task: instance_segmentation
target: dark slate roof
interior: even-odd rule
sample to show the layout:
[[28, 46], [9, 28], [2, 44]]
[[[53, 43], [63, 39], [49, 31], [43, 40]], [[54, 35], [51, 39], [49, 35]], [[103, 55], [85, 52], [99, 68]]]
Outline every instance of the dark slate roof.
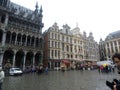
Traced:
[[13, 15], [18, 16], [24, 18], [28, 20], [37, 21], [35, 22], [40, 22], [40, 17], [42, 17], [42, 10], [41, 11], [42, 8], [41, 6], [41, 9], [38, 9], [38, 6], [35, 10], [31, 10], [29, 9], [24, 7], [12, 2], [11, 1], [8, 7], [9, 10]]
[[108, 35], [105, 40], [105, 41], [113, 39], [120, 38], [120, 30], [113, 32]]

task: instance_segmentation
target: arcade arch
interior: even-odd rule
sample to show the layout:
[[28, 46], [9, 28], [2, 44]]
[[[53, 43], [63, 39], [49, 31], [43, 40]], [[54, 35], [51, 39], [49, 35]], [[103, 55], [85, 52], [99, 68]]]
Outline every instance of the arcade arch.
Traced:
[[16, 54], [15, 59], [15, 67], [21, 67], [22, 69], [23, 65], [24, 59], [24, 54], [23, 50], [19, 50]]
[[32, 66], [33, 64], [33, 55], [34, 57], [33, 52], [28, 52], [26, 55], [26, 59], [25, 66]]
[[41, 52], [37, 52], [35, 56], [35, 64], [34, 62], [35, 66], [38, 66], [41, 62], [42, 64], [42, 56]]
[[13, 65], [13, 61], [14, 51], [10, 49], [8, 51], [7, 49], [4, 53], [2, 65], [4, 66], [5, 64], [9, 62], [12, 66]]

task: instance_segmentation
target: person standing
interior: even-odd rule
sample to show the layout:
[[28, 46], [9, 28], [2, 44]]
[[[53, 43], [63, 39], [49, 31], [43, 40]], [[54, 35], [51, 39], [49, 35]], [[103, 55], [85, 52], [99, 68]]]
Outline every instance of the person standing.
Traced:
[[3, 72], [2, 67], [0, 67], [0, 90], [2, 90], [2, 84], [4, 80], [5, 76], [4, 71]]

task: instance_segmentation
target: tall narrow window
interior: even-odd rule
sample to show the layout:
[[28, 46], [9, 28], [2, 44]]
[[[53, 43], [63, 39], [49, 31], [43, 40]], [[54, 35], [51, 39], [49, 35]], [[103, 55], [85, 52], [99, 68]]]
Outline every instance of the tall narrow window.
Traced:
[[1, 19], [1, 23], [4, 23], [5, 21], [5, 15], [2, 15]]

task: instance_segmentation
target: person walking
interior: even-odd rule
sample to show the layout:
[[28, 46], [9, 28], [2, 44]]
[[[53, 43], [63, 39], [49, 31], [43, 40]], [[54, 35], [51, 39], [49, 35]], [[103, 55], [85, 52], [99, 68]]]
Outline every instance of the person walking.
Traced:
[[4, 71], [3, 72], [2, 67], [0, 67], [0, 90], [2, 90], [2, 84], [4, 80], [5, 76]]
[[45, 69], [45, 73], [47, 76], [48, 72], [48, 67], [46, 65]]

